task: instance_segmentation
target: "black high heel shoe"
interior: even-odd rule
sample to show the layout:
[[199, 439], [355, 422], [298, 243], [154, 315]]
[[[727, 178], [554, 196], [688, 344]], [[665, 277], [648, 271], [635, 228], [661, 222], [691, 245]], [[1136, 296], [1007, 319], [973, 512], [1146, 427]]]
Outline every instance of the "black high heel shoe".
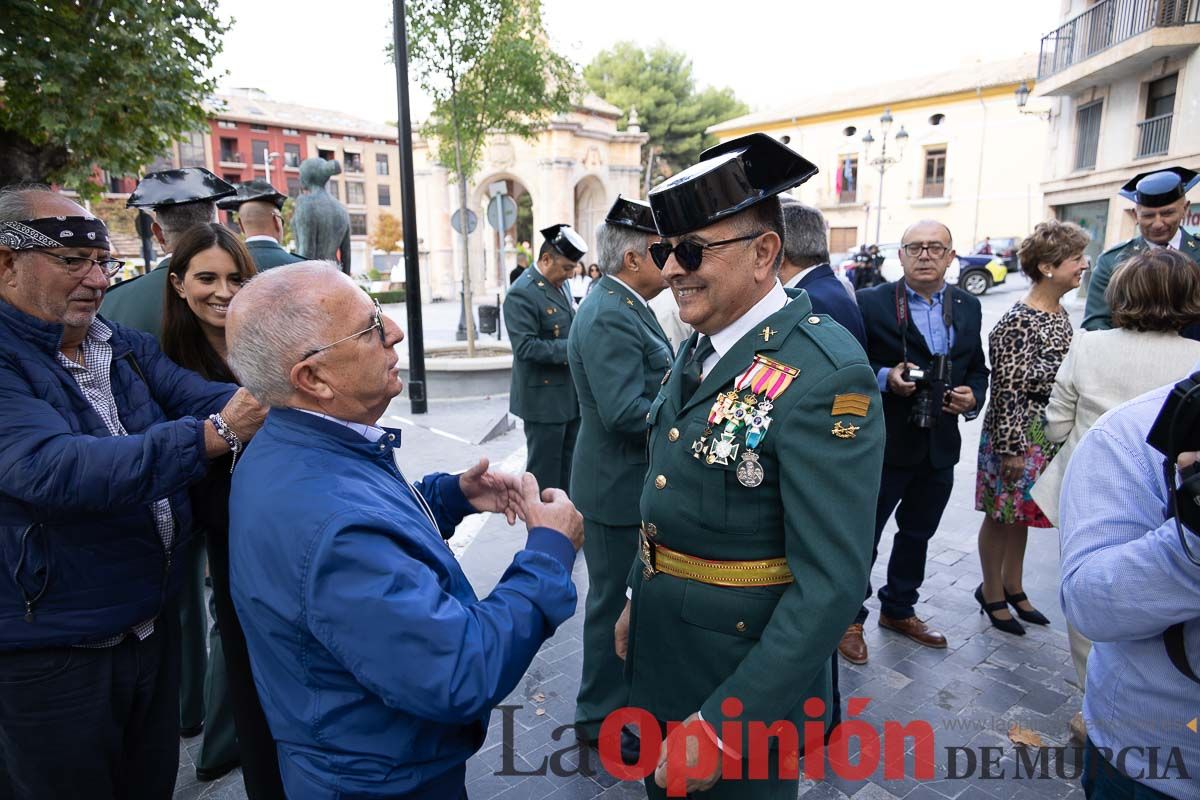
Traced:
[[1029, 610], [1022, 609], [1016, 604], [1028, 601], [1027, 595], [1024, 592], [1013, 595], [1008, 594], [1005, 589], [1005, 600], [1007, 604], [1011, 605], [1021, 619], [1027, 622], [1035, 624], [1048, 626], [1051, 621], [1035, 609]]
[[1025, 635], [1025, 631], [1022, 625], [1015, 619], [999, 619], [993, 615], [994, 611], [1007, 610], [1007, 601], [1001, 601], [990, 603], [986, 602], [982, 592], [982, 582], [975, 591], [974, 596], [980, 606], [980, 614], [986, 613], [993, 626], [1009, 634], [1021, 636]]

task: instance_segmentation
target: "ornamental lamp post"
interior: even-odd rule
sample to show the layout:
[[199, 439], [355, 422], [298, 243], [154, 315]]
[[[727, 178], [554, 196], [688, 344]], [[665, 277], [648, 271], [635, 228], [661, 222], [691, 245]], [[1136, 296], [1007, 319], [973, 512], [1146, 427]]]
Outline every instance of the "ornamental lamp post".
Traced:
[[888, 168], [902, 160], [904, 147], [910, 136], [902, 125], [893, 138], [897, 151], [895, 157], [889, 157], [887, 152], [889, 131], [894, 120], [890, 108], [886, 108], [880, 119], [881, 127], [881, 147], [880, 156], [874, 159], [870, 159], [870, 147], [876, 141], [870, 130], [863, 136], [862, 141], [866, 148], [866, 155], [867, 163], [877, 168], [879, 175], [879, 181], [875, 244], [879, 243], [881, 232], [884, 176]]

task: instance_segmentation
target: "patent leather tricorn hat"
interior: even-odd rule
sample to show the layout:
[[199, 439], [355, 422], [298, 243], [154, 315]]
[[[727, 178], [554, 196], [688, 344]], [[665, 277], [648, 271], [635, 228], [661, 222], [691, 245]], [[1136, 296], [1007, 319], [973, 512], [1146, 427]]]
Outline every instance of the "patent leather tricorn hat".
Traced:
[[226, 210], [236, 210], [243, 204], [249, 202], [268, 202], [274, 205], [276, 209], [281, 210], [288, 197], [279, 192], [270, 184], [262, 180], [252, 180], [236, 185], [236, 195], [222, 198], [216, 202], [219, 209]]
[[127, 201], [126, 206], [152, 209], [206, 201], [211, 202], [237, 194], [235, 187], [204, 168], [197, 167], [161, 171], [148, 174], [141, 180]]
[[720, 220], [734, 215], [806, 181], [819, 171], [815, 165], [778, 140], [764, 133], [753, 133], [723, 143], [702, 152], [700, 162], [673, 176], [650, 191], [648, 197], [658, 232], [665, 237], [676, 236], [706, 227]]
[[643, 232], [653, 234], [658, 233], [650, 206], [648, 202], [626, 198], [619, 195], [605, 219], [605, 224], [627, 227]]
[[571, 261], [579, 262], [588, 251], [588, 247], [584, 239], [569, 224], [556, 224], [540, 231], [552, 248]]
[[1163, 170], [1137, 175], [1119, 190], [1119, 194], [1139, 205], [1152, 208], [1165, 206], [1185, 196], [1186, 192], [1200, 182], [1200, 174], [1184, 167], [1176, 166]]

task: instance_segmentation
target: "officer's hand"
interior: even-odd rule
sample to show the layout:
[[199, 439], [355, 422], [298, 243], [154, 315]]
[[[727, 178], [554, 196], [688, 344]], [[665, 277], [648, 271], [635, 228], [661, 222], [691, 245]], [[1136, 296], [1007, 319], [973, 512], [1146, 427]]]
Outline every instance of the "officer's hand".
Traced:
[[627, 657], [630, 622], [631, 608], [631, 602], [628, 599], [615, 625], [614, 631], [615, 649], [616, 654], [623, 662]]
[[969, 412], [975, 407], [976, 403], [973, 391], [967, 386], [963, 385], [954, 388], [945, 394], [943, 409], [944, 413], [959, 414]]
[[245, 388], [239, 388], [220, 412], [222, 418], [238, 437], [243, 444], [247, 444], [263, 423], [268, 410], [268, 406], [260, 405]]
[[905, 369], [912, 368], [918, 368], [918, 365], [908, 362], [899, 363], [889, 371], [886, 383], [889, 391], [897, 395], [906, 397], [912, 395], [916, 389], [916, 383], [904, 380], [902, 376]]
[[520, 478], [515, 475], [488, 470], [488, 458], [481, 458], [477, 464], [461, 474], [459, 478], [460, 488], [467, 500], [477, 512], [488, 512], [503, 513], [510, 525], [515, 524], [517, 517], [523, 515], [523, 505], [521, 495], [522, 488]]
[[561, 489], [551, 488], [540, 492], [536, 478], [530, 473], [526, 472], [522, 477], [522, 505], [524, 509], [524, 518], [528, 528], [545, 527], [558, 531], [570, 540], [576, 551], [580, 549], [584, 540], [583, 519], [566, 494]]
[[679, 726], [670, 732], [662, 743], [655, 773], [655, 783], [661, 788], [668, 788], [668, 781], [675, 783], [680, 782], [688, 795], [709, 789], [721, 778], [721, 757], [715, 734], [711, 726], [701, 720], [698, 712], [692, 714]]

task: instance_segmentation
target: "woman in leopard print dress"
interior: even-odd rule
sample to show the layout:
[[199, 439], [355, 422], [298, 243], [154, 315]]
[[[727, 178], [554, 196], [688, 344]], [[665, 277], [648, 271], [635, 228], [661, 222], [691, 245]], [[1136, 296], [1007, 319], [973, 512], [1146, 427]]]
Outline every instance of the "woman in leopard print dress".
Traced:
[[1058, 448], [1044, 436], [1044, 413], [1058, 368], [1067, 353], [1072, 337], [1071, 321], [1059, 302], [1067, 292], [1079, 286], [1085, 263], [1083, 255], [1089, 236], [1074, 224], [1051, 221], [1039, 224], [1032, 235], [1023, 241], [1018, 252], [1021, 269], [1034, 283], [1028, 295], [1009, 309], [990, 333], [991, 395], [983, 426], [979, 450], [976, 498], [976, 509], [986, 513], [977, 539], [983, 579], [974, 596], [995, 627], [1020, 636], [1025, 630], [1006, 608], [1010, 603], [1023, 620], [1047, 625], [1049, 621], [1029, 603], [1023, 591], [1023, 565], [1028, 527], [1053, 527], [1030, 496], [1030, 489]]

